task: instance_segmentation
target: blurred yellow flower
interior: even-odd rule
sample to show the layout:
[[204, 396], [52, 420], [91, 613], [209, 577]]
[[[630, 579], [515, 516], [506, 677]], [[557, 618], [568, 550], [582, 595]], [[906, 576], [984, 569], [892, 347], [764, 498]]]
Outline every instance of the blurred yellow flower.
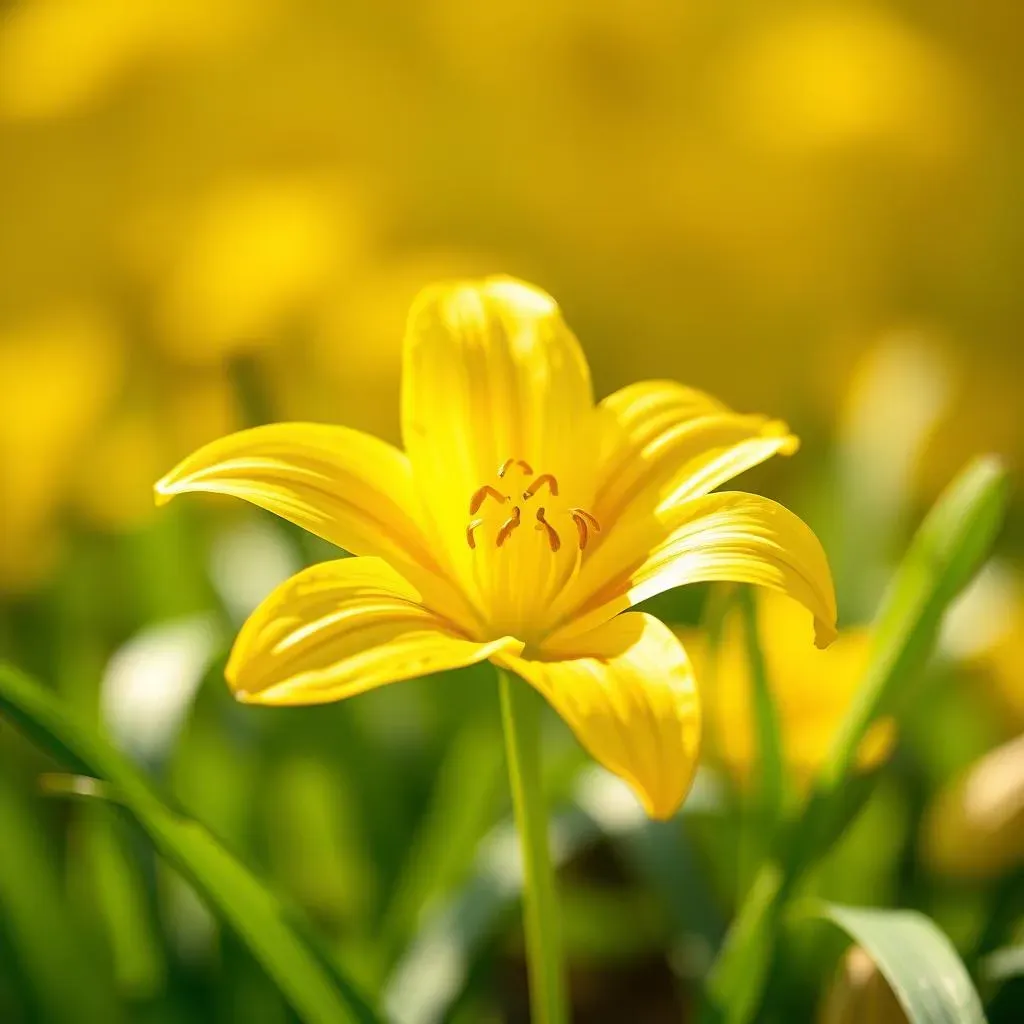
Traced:
[[302, 317], [328, 293], [333, 277], [344, 268], [360, 234], [352, 214], [327, 185], [312, 180], [275, 178], [239, 181], [215, 191], [199, 209], [167, 277], [160, 306], [160, 333], [171, 354], [188, 362], [215, 364], [231, 353], [261, 347], [292, 318]]
[[[859, 686], [870, 650], [870, 636], [865, 629], [844, 630], [827, 650], [816, 650], [804, 642], [804, 622], [797, 605], [774, 592], [761, 592], [757, 605], [758, 630], [768, 679], [777, 706], [786, 761], [797, 782], [804, 786], [826, 758], [837, 730]], [[713, 760], [723, 765], [738, 781], [747, 782], [756, 760], [756, 742], [751, 699], [752, 686], [743, 617], [735, 605], [724, 617], [720, 646], [712, 661], [707, 638], [692, 631], [680, 634], [693, 662], [700, 689], [706, 725], [706, 751]], [[862, 769], [873, 767], [887, 756], [893, 740], [891, 723], [881, 721], [868, 734], [859, 750], [858, 763]]]
[[214, 5], [197, 0], [67, 0], [27, 0], [6, 11], [0, 23], [0, 116], [40, 117], [64, 115], [101, 98], [131, 72], [167, 58], [203, 51], [234, 39], [240, 32], [264, 21], [271, 0], [222, 0]]
[[650, 615], [625, 610], [666, 589], [701, 580], [733, 580], [764, 585], [794, 597], [813, 613], [819, 644], [835, 638], [835, 600], [828, 564], [817, 538], [797, 516], [767, 498], [712, 489], [775, 454], [794, 451], [795, 440], [781, 422], [736, 414], [704, 394], [662, 380], [631, 385], [595, 405], [587, 362], [552, 298], [510, 278], [437, 285], [421, 293], [411, 312], [405, 340], [402, 408], [404, 453], [369, 435], [333, 425], [279, 424], [242, 432], [212, 443], [190, 457], [155, 485], [159, 502], [188, 491], [233, 494], [270, 509], [361, 557], [324, 563], [301, 572], [272, 593], [244, 625], [226, 673], [239, 699], [264, 704], [309, 704], [341, 699], [381, 685], [490, 659], [526, 679], [548, 699], [595, 758], [632, 785], [651, 816], [668, 817], [686, 796], [695, 768], [700, 736], [699, 702], [688, 657], [671, 630]]
[[741, 44], [722, 70], [725, 120], [766, 149], [803, 154], [849, 146], [880, 144], [897, 153], [924, 161], [944, 158], [960, 143], [966, 111], [964, 91], [955, 65], [941, 50], [893, 15], [877, 8], [829, 6], [783, 20]]
[[109, 323], [95, 312], [79, 309], [25, 320], [0, 330], [0, 380], [3, 389], [0, 404], [0, 576], [0, 592], [30, 589], [47, 573], [58, 551], [57, 517], [75, 461], [84, 453], [86, 438], [100, 420], [119, 383], [121, 368], [120, 340]]
[[980, 880], [999, 876], [1024, 863], [1024, 734], [985, 755], [938, 793], [928, 809], [922, 824], [923, 859], [936, 873], [949, 877], [971, 880]]

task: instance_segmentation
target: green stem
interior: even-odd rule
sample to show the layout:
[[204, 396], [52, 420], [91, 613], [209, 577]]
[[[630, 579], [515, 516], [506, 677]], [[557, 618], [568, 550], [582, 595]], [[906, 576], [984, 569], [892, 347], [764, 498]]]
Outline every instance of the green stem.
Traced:
[[536, 1024], [565, 1024], [568, 1020], [567, 995], [561, 953], [559, 912], [548, 840], [548, 822], [541, 780], [540, 741], [540, 701], [524, 682], [498, 669], [510, 785], [523, 863], [524, 924], [530, 988], [531, 1020]]

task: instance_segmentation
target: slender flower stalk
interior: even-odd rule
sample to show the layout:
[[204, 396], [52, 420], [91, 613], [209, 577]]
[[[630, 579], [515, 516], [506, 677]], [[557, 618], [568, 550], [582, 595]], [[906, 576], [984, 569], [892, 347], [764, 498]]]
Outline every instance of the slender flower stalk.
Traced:
[[568, 1018], [559, 915], [554, 874], [548, 843], [548, 821], [541, 782], [540, 723], [538, 702], [522, 682], [499, 668], [500, 695], [511, 791], [522, 857], [524, 904], [524, 928], [530, 980], [531, 1020], [539, 1024], [564, 1024]]
[[[631, 607], [667, 589], [704, 580], [759, 584], [792, 597], [811, 612], [819, 647], [835, 638], [836, 602], [828, 562], [814, 533], [789, 510], [759, 495], [715, 490], [746, 469], [798, 446], [785, 424], [762, 416], [738, 414], [702, 392], [663, 380], [630, 384], [595, 404], [586, 357], [550, 295], [511, 278], [439, 284], [421, 292], [410, 313], [404, 347], [402, 414], [403, 451], [356, 430], [319, 424], [272, 424], [231, 435], [197, 450], [155, 485], [159, 503], [192, 491], [234, 495], [286, 518], [358, 557], [321, 563], [286, 581], [261, 604], [240, 631], [225, 672], [238, 700], [268, 705], [313, 704], [339, 700], [386, 684], [490, 660], [537, 689], [598, 761], [631, 785], [650, 816], [663, 819], [675, 813], [691, 786], [700, 744], [701, 712], [693, 671], [681, 642], [662, 622]], [[550, 913], [541, 848], [545, 839], [520, 739], [518, 716], [507, 712], [519, 824], [527, 849], [528, 916]], [[557, 985], [546, 976], [534, 989], [555, 1008]], [[545, 952], [532, 967], [552, 971]]]

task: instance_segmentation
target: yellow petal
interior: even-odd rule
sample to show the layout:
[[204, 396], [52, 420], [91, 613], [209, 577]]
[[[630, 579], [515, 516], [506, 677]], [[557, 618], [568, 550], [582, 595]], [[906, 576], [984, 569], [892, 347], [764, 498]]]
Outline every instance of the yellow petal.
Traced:
[[303, 571], [281, 585], [258, 607], [240, 631], [225, 673], [238, 698], [246, 702], [278, 705], [315, 704], [340, 700], [389, 683], [473, 664], [502, 651], [518, 653], [523, 645], [509, 637], [483, 644], [468, 640], [454, 625], [423, 606], [418, 591], [380, 558], [360, 557], [323, 563]]
[[669, 629], [655, 618], [641, 613], [627, 613], [565, 644], [545, 648], [540, 661], [504, 654], [494, 659], [532, 684], [567, 722], [583, 746], [598, 761], [633, 787], [648, 813], [654, 818], [667, 819], [679, 808], [689, 790], [696, 767], [700, 741], [700, 706], [691, 667], [683, 647]]
[[792, 454], [798, 445], [784, 423], [758, 415], [739, 415], [711, 396], [669, 381], [645, 381], [625, 387], [604, 399], [598, 406], [602, 421], [602, 448], [594, 513], [607, 528], [617, 521], [651, 514], [657, 507], [703, 495], [777, 453]]
[[237, 496], [280, 516], [354, 554], [383, 556], [436, 602], [454, 605], [459, 600], [440, 579], [441, 573], [418, 521], [418, 502], [407, 457], [393, 446], [356, 430], [324, 424], [283, 423], [256, 427], [217, 440], [194, 452], [156, 484], [157, 501], [161, 504], [184, 492], [204, 492]]
[[816, 644], [824, 648], [836, 637], [836, 604], [830, 569], [819, 541], [807, 525], [786, 508], [766, 498], [740, 492], [717, 492], [669, 507], [660, 523], [649, 519], [633, 531], [618, 530], [584, 567], [570, 596], [576, 603], [560, 613], [561, 626], [554, 634], [555, 640], [579, 634], [633, 605], [672, 588], [696, 582], [729, 581], [761, 585], [788, 595], [803, 604], [814, 616]]
[[580, 506], [589, 502], [596, 443], [581, 458], [580, 437], [586, 440], [594, 409], [588, 366], [579, 345], [552, 298], [540, 290], [508, 278], [491, 278], [476, 282], [458, 282], [435, 286], [420, 294], [410, 314], [404, 349], [402, 418], [404, 440], [439, 547], [467, 587], [475, 585], [465, 533], [473, 491], [492, 480], [500, 466], [509, 458], [526, 460], [537, 473], [552, 473]]

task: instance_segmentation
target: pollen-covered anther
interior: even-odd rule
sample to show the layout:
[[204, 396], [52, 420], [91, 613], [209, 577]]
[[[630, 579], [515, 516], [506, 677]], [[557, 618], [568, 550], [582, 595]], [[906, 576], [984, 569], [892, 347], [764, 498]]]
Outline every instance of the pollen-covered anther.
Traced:
[[497, 475], [499, 478], [503, 478], [511, 467], [515, 465], [519, 466], [523, 473], [528, 476], [533, 474], [533, 470], [529, 463], [522, 459], [509, 458], [498, 468]]
[[580, 508], [573, 508], [569, 510], [577, 531], [580, 551], [586, 548], [589, 538], [589, 530], [592, 529], [598, 533], [602, 530], [599, 521], [591, 514]]
[[557, 479], [551, 474], [542, 474], [535, 479], [527, 488], [523, 493], [523, 500], [528, 500], [534, 496], [543, 486], [547, 485], [552, 496], [558, 496], [559, 491]]
[[468, 546], [472, 549], [476, 548], [475, 532], [484, 522], [484, 518], [476, 518], [469, 523], [466, 529], [466, 538]]
[[536, 515], [537, 523], [536, 529], [546, 531], [547, 538], [552, 552], [556, 552], [560, 549], [561, 543], [560, 536], [551, 524], [545, 519], [545, 508], [541, 507], [537, 511]]
[[519, 506], [515, 506], [511, 515], [501, 526], [496, 537], [496, 545], [500, 549], [515, 529], [520, 525], [521, 519], [521, 515]]
[[475, 515], [482, 505], [486, 498], [490, 497], [502, 504], [509, 502], [510, 498], [491, 485], [484, 485], [474, 492], [471, 498], [469, 509], [469, 515]]

